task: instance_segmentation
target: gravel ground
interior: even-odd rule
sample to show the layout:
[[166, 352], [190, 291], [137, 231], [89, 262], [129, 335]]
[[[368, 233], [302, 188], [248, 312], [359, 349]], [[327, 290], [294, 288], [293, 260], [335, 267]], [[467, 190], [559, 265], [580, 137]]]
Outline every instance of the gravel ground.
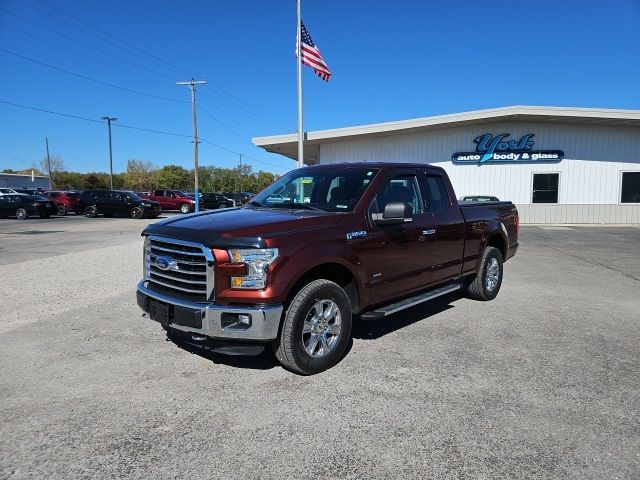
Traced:
[[506, 264], [503, 288], [495, 302], [481, 303], [453, 296], [402, 312], [384, 320], [357, 324], [351, 349], [339, 365], [322, 374], [303, 378], [281, 369], [269, 353], [253, 358], [207, 355], [187, 350], [167, 340], [160, 326], [141, 316], [133, 294], [141, 266], [141, 223], [127, 219], [89, 219], [69, 217], [52, 221], [0, 221], [0, 274], [3, 279], [0, 325], [0, 478], [364, 478], [487, 478], [636, 479], [640, 474], [640, 228], [522, 227], [520, 253]]

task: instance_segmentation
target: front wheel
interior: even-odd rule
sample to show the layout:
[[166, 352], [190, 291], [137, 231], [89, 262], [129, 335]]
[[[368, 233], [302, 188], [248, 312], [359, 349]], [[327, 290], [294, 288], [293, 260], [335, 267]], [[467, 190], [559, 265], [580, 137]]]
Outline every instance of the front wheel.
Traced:
[[61, 204], [62, 205], [58, 205], [56, 208], [57, 215], [62, 216], [66, 216], [67, 214], [67, 210], [66, 206]]
[[15, 215], [18, 220], [24, 220], [28, 218], [28, 211], [24, 208], [18, 208]]
[[321, 372], [333, 366], [340, 360], [349, 340], [352, 322], [350, 301], [344, 290], [334, 282], [324, 279], [312, 281], [300, 290], [286, 309], [279, 337], [272, 343], [276, 357], [283, 366], [295, 372], [307, 375]]
[[180, 207], [180, 212], [184, 214], [186, 214], [190, 213], [191, 207], [187, 204], [182, 204]]
[[90, 205], [85, 208], [85, 213], [84, 211], [85, 216], [89, 218], [93, 218], [97, 217], [98, 213], [98, 208], [94, 205]]
[[222, 209], [227, 208], [227, 205], [225, 203], [221, 203], [218, 205], [218, 209]]
[[144, 212], [142, 208], [138, 207], [133, 207], [130, 213], [131, 218], [134, 219], [142, 219], [144, 215]]
[[487, 247], [483, 253], [478, 273], [468, 278], [467, 293], [470, 298], [483, 301], [493, 300], [497, 295], [501, 286], [503, 275], [503, 258], [501, 252], [497, 248], [491, 247]]

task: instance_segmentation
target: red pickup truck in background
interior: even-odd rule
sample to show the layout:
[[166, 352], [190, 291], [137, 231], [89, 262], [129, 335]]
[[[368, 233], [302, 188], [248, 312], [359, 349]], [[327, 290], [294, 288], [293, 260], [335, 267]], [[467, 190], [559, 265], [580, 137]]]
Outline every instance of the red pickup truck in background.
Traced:
[[459, 203], [445, 170], [424, 164], [374, 163], [341, 163], [300, 168], [281, 177], [242, 207], [207, 212], [183, 218], [174, 217], [151, 224], [145, 230], [143, 277], [137, 288], [137, 304], [170, 333], [192, 344], [198, 344], [226, 354], [257, 354], [270, 342], [278, 360], [290, 370], [305, 374], [317, 373], [338, 363], [347, 346], [353, 321], [375, 320], [457, 290], [474, 299], [486, 301], [496, 297], [503, 281], [503, 263], [515, 254], [518, 247], [518, 209], [509, 201]]
[[144, 198], [159, 202], [162, 211], [175, 210], [179, 210], [182, 214], [192, 213], [195, 209], [195, 200], [180, 190], [174, 190], [163, 189], [151, 191], [150, 195], [140, 196]]

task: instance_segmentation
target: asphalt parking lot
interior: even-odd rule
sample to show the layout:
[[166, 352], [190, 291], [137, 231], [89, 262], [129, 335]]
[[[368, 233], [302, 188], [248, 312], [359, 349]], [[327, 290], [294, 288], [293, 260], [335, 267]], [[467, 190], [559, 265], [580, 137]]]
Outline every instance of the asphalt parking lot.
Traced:
[[40, 220], [0, 220], [0, 276], [3, 288], [0, 310], [0, 478], [384, 478], [487, 478], [633, 479], [640, 474], [640, 227], [522, 227], [520, 253], [505, 265], [505, 280], [498, 298], [485, 304], [454, 296], [401, 312], [383, 320], [356, 325], [352, 347], [341, 363], [327, 372], [306, 378], [282, 369], [269, 353], [253, 358], [219, 356], [186, 350], [167, 340], [160, 325], [142, 317], [135, 301], [135, 284], [141, 273], [143, 220], [69, 217]]

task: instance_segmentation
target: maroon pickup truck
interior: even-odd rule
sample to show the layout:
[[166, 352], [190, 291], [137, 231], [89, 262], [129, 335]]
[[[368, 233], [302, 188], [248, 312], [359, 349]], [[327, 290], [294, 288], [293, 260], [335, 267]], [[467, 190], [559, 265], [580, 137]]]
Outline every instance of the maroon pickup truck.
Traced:
[[504, 262], [515, 254], [518, 246], [518, 212], [511, 202], [478, 202], [460, 205], [444, 169], [422, 164], [346, 163], [307, 167], [287, 173], [241, 208], [206, 212], [184, 218], [172, 218], [154, 223], [145, 228], [143, 278], [137, 286], [137, 304], [172, 335], [191, 343], [229, 354], [258, 354], [270, 343], [278, 360], [289, 370], [304, 374], [317, 373], [333, 366], [344, 353], [351, 332], [352, 322], [378, 319], [412, 306], [458, 290], [477, 300], [493, 300], [501, 287]]

